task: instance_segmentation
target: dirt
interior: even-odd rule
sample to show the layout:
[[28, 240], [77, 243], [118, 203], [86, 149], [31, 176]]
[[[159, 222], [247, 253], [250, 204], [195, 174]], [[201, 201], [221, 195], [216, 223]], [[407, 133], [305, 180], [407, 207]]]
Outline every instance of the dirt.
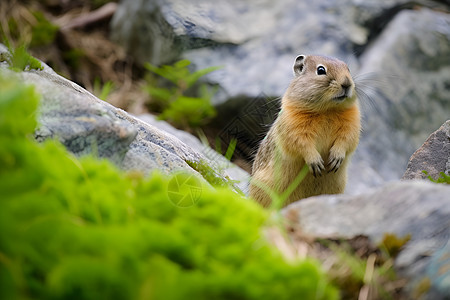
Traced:
[[296, 211], [292, 210], [286, 217], [286, 221], [283, 227], [287, 234], [287, 243], [291, 253], [296, 253], [299, 258], [314, 258], [320, 261], [322, 267], [330, 279], [340, 290], [342, 299], [374, 300], [379, 299], [390, 299], [405, 300], [409, 298], [404, 289], [407, 281], [396, 274], [393, 269], [394, 259], [388, 252], [384, 244], [376, 245], [366, 236], [359, 235], [352, 238], [347, 239], [331, 236], [319, 238], [310, 236], [304, 233], [301, 227], [298, 223], [298, 216]]
[[[107, 83], [113, 86], [106, 100], [115, 106], [136, 114], [148, 112], [145, 103], [149, 98], [142, 88], [145, 83], [143, 78], [145, 73], [141, 67], [133, 63], [133, 58], [127, 55], [123, 49], [109, 39], [110, 31], [109, 25], [114, 11], [117, 6], [117, 1], [58, 0], [30, 1], [7, 0], [0, 3], [0, 20], [3, 44], [7, 38], [13, 46], [24, 45], [29, 45], [28, 50], [31, 54], [46, 63], [61, 75], [73, 81], [99, 97], [103, 86]], [[32, 45], [33, 28], [37, 28], [39, 20], [36, 16], [36, 12], [40, 12], [50, 23], [59, 27], [50, 43], [43, 42]]]

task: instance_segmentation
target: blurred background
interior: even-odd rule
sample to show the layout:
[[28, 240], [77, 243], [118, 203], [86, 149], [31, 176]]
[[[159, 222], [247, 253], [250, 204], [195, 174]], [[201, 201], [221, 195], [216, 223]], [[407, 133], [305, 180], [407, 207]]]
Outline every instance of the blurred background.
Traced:
[[24, 1], [2, 0], [0, 4], [0, 16], [2, 43], [16, 47], [25, 46], [31, 54], [46, 63], [58, 73], [82, 86], [100, 98], [135, 115], [145, 115], [159, 124], [154, 118], [167, 121], [171, 125], [200, 137], [223, 154], [231, 143], [237, 142], [232, 159], [247, 172], [251, 172], [251, 161], [258, 145], [278, 112], [279, 100], [291, 79], [293, 61], [298, 54], [321, 54], [338, 57], [348, 63], [357, 85], [361, 88], [360, 100], [363, 113], [363, 131], [360, 145], [350, 166], [348, 193], [357, 193], [385, 182], [401, 178], [411, 154], [450, 117], [450, 6], [447, 1], [353, 0], [320, 1], [270, 0], [184, 0], [136, 0], [113, 1], [58, 0]]

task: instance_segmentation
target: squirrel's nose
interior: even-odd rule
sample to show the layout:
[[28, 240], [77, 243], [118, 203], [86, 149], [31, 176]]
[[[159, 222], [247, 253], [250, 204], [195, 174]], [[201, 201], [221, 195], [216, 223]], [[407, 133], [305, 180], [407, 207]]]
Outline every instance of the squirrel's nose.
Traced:
[[341, 85], [341, 86], [345, 92], [345, 94], [349, 94], [351, 86], [352, 86], [352, 84], [349, 78], [347, 76], [345, 80]]
[[343, 89], [347, 91], [351, 86], [352, 85], [351, 81], [347, 76], [344, 81], [341, 85]]
[[352, 91], [351, 89], [352, 85], [352, 81], [347, 77], [345, 77], [345, 79], [341, 84], [342, 89], [343, 91], [343, 95], [345, 95], [345, 97], [351, 97], [352, 95]]

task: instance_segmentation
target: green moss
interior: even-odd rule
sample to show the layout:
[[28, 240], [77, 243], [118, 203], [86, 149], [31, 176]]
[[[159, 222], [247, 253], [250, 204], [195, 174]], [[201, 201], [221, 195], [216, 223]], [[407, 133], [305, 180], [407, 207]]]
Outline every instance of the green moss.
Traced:
[[29, 70], [42, 70], [44, 69], [40, 61], [33, 57], [28, 53], [27, 49], [24, 45], [14, 48], [7, 43], [6, 42], [9, 52], [10, 53], [4, 52], [0, 54], [0, 62], [7, 62], [10, 69], [17, 72]]
[[380, 247], [381, 248], [386, 250], [390, 257], [394, 257], [395, 258], [400, 252], [403, 247], [411, 238], [411, 234], [409, 234], [401, 238], [400, 238], [394, 234], [389, 233], [385, 233], [382, 241]]
[[52, 140], [39, 145], [32, 140], [31, 134], [36, 126], [35, 115], [38, 99], [32, 88], [0, 77], [0, 145], [0, 269], [0, 299], [295, 299], [336, 299], [338, 295], [314, 262], [305, 260], [289, 263], [284, 260], [280, 253], [268, 244], [260, 231], [267, 218], [267, 212], [254, 203], [226, 189], [203, 189], [195, 206], [179, 209], [169, 201], [167, 189], [168, 179], [158, 174], [146, 179], [134, 174], [121, 173], [111, 163], [88, 157], [77, 159], [66, 152], [62, 145]]
[[439, 175], [440, 175], [437, 179], [433, 179], [428, 173], [427, 171], [422, 171], [424, 174], [428, 176], [427, 178], [431, 181], [435, 183], [437, 183], [450, 184], [450, 176], [445, 174], [444, 172], [440, 172]]
[[228, 187], [233, 184], [232, 183], [221, 177], [213, 168], [209, 166], [207, 162], [202, 160], [198, 162], [190, 161], [189, 160], [185, 162], [195, 170], [200, 173], [205, 180], [213, 186], [216, 187]]

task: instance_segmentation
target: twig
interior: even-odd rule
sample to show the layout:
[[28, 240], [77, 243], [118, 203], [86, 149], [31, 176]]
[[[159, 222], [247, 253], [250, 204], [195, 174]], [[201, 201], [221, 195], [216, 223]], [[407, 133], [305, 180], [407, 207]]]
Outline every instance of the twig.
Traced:
[[62, 31], [72, 29], [83, 27], [109, 18], [113, 16], [117, 8], [117, 3], [110, 2], [97, 9], [93, 11], [75, 18], [66, 22], [61, 20], [60, 22], [65, 24], [60, 24]]
[[377, 257], [376, 254], [372, 254], [367, 258], [366, 268], [364, 276], [364, 285], [361, 289], [359, 295], [358, 300], [365, 300], [369, 299], [370, 284], [373, 278], [375, 263]]

